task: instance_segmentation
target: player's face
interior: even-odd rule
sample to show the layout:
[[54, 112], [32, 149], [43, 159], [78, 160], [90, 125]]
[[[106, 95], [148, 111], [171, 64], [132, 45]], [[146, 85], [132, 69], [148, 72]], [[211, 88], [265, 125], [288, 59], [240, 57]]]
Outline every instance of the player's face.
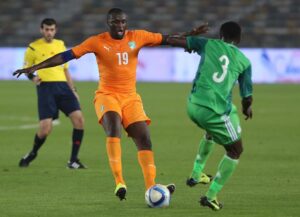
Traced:
[[52, 24], [54, 25], [49, 25], [43, 24], [43, 27], [40, 29], [41, 33], [46, 41], [49, 42], [51, 42], [55, 36], [57, 29], [56, 30], [56, 25]]
[[127, 28], [127, 15], [124, 13], [120, 13], [122, 14], [113, 14], [109, 17], [107, 22], [108, 24], [110, 34], [112, 38], [117, 39], [122, 39], [124, 36], [125, 32]]

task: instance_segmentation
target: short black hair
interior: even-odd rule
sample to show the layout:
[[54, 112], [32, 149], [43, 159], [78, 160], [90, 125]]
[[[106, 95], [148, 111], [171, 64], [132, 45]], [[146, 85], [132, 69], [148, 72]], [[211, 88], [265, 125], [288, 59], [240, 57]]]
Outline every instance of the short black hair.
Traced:
[[51, 18], [47, 18], [43, 19], [40, 25], [40, 26], [42, 29], [44, 24], [47, 25], [53, 25], [57, 26], [57, 23], [55, 19]]
[[118, 8], [112, 8], [108, 11], [107, 16], [107, 21], [111, 15], [116, 14], [120, 14], [125, 13], [122, 9]]
[[240, 25], [236, 22], [232, 21], [228, 21], [228, 22], [223, 23], [220, 28], [220, 36], [224, 38], [224, 40], [229, 41], [234, 41], [238, 43], [240, 42], [241, 36], [241, 32], [242, 30]]

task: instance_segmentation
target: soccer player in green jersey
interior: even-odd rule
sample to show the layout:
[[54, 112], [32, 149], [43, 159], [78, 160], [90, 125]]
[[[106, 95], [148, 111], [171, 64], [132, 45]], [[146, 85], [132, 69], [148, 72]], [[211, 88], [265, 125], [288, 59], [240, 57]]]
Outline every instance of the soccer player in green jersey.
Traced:
[[220, 29], [220, 39], [210, 39], [198, 36], [180, 37], [169, 37], [168, 42], [170, 45], [183, 47], [190, 52], [195, 52], [201, 56], [201, 60], [194, 80], [192, 89], [188, 99], [187, 111], [190, 118], [197, 126], [205, 130], [206, 134], [200, 142], [198, 151], [190, 178], [187, 181], [187, 185], [193, 186], [199, 183], [200, 176], [205, 166], [207, 160], [213, 149], [215, 143], [222, 145], [225, 149], [226, 153], [219, 163], [218, 170], [205, 196], [200, 197], [200, 205], [209, 207], [214, 210], [221, 210], [222, 204], [218, 202], [217, 195], [233, 173], [237, 165], [243, 149], [241, 137], [241, 129], [236, 107], [232, 104], [231, 93], [236, 81], [239, 81], [240, 94], [242, 98], [242, 111], [246, 118], [244, 119], [252, 118], [252, 92], [251, 69], [251, 63], [236, 46], [240, 42], [241, 36], [241, 26], [235, 22], [230, 21], [223, 24]]

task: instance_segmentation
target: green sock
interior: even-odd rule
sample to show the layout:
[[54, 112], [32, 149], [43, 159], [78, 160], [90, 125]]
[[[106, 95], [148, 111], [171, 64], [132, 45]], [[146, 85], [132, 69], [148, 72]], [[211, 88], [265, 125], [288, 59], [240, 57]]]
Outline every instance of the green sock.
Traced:
[[207, 198], [212, 200], [216, 198], [217, 194], [220, 192], [224, 185], [233, 173], [238, 163], [238, 160], [234, 159], [231, 158], [226, 155], [224, 155], [224, 156], [220, 162], [217, 173], [206, 194]]
[[191, 178], [196, 179], [194, 180], [200, 181], [201, 174], [203, 169], [210, 154], [213, 149], [215, 142], [212, 140], [208, 140], [204, 137], [200, 142], [198, 152], [195, 160], [194, 161], [193, 169], [191, 174]]

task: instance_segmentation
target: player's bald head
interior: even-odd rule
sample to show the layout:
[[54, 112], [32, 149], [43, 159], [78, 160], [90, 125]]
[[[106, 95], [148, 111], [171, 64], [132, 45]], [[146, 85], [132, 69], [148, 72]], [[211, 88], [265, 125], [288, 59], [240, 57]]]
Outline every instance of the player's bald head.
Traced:
[[122, 9], [118, 8], [113, 8], [109, 10], [107, 14], [107, 21], [109, 21], [113, 17], [117, 16], [122, 15], [126, 16], [126, 14]]

